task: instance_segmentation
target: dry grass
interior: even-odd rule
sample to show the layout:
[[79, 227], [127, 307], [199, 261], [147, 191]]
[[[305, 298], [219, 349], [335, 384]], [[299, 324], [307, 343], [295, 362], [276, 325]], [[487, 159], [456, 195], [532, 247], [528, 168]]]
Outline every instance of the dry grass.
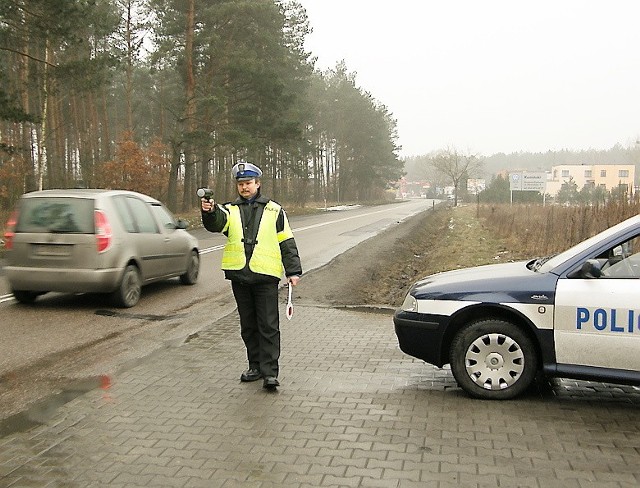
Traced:
[[419, 279], [434, 273], [460, 268], [530, 259], [559, 252], [637, 213], [639, 209], [632, 205], [613, 205], [597, 208], [589, 207], [495, 206], [478, 208], [472, 204], [455, 208], [441, 207], [432, 212], [425, 213], [418, 221], [414, 222], [404, 236], [385, 243], [383, 238], [379, 241], [378, 258], [375, 266], [362, 265], [360, 275], [367, 277], [360, 283], [350, 283], [351, 291], [343, 294], [355, 298], [358, 303], [400, 305], [410, 284]]
[[425, 270], [430, 273], [465, 267], [476, 266], [498, 262], [512, 261], [521, 258], [520, 250], [509, 247], [503, 239], [499, 238], [483, 219], [477, 219], [475, 209], [468, 206], [449, 208], [439, 212], [444, 215], [435, 215], [439, 220], [438, 224], [442, 231], [432, 247], [429, 262]]
[[463, 267], [524, 259], [552, 254], [562, 251], [640, 212], [640, 204], [614, 203], [605, 206], [593, 207], [527, 206], [510, 205], [477, 207], [472, 205], [446, 209], [440, 213], [447, 214], [447, 226], [443, 229], [440, 215], [436, 223], [442, 230], [443, 244], [433, 248], [430, 254], [438, 264], [428, 266], [426, 271], [434, 272]]
[[483, 206], [476, 210], [484, 224], [509, 247], [531, 255], [547, 255], [559, 252], [640, 212], [640, 203], [629, 203], [624, 202], [612, 202], [606, 205], [571, 207], [549, 206]]
[[[401, 226], [390, 230], [362, 244], [335, 259], [325, 272], [327, 276], [319, 275], [312, 284], [319, 289], [318, 296], [336, 304], [359, 304], [396, 306], [400, 305], [409, 286], [417, 280], [431, 274], [458, 268], [515, 260], [525, 257], [516, 250], [508, 248], [503, 240], [495, 236], [494, 231], [485, 224], [483, 220], [477, 218], [473, 207], [462, 207], [453, 208], [442, 206], [413, 218]], [[332, 277], [332, 290], [322, 291], [323, 281], [328, 281]], [[336, 284], [338, 273], [346, 278]]]

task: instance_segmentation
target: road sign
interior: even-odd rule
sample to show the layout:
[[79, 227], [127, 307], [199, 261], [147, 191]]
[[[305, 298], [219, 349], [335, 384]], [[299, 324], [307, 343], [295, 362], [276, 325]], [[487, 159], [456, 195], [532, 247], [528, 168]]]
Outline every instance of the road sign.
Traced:
[[546, 190], [547, 175], [543, 172], [518, 172], [509, 174], [510, 186], [510, 191], [538, 191], [544, 194]]

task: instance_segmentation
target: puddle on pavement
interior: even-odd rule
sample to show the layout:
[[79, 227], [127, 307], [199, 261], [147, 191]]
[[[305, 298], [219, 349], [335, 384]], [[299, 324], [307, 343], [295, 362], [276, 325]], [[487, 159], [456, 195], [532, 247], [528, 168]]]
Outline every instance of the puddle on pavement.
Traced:
[[25, 411], [15, 414], [0, 421], [0, 439], [15, 433], [23, 432], [32, 428], [45, 423], [54, 416], [57, 410], [62, 406], [80, 396], [90, 391], [100, 388], [106, 391], [111, 387], [111, 377], [104, 375], [88, 378], [75, 381], [68, 385], [64, 390], [36, 403]]
[[110, 396], [108, 390], [112, 387], [113, 377], [122, 372], [133, 368], [168, 349], [178, 347], [199, 338], [199, 333], [193, 333], [185, 337], [165, 341], [163, 346], [144, 356], [125, 361], [113, 375], [100, 375], [74, 381], [69, 384], [59, 393], [54, 394], [35, 404], [24, 411], [0, 420], [0, 439], [15, 433], [24, 432], [45, 423], [53, 417], [61, 406], [88, 392], [98, 389], [103, 389], [105, 400], [109, 400]]

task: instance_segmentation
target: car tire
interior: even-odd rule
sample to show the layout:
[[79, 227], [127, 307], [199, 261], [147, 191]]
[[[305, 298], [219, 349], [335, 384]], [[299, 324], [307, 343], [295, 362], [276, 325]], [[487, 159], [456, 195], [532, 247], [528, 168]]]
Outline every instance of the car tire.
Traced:
[[182, 284], [189, 285], [194, 285], [197, 281], [199, 273], [200, 261], [198, 252], [196, 250], [192, 250], [189, 260], [186, 272], [179, 277]]
[[113, 292], [113, 298], [116, 305], [120, 307], [127, 308], [135, 306], [139, 301], [141, 294], [142, 282], [139, 270], [135, 265], [128, 265], [125, 269], [118, 289]]
[[40, 294], [36, 292], [23, 290], [13, 290], [12, 292], [17, 302], [24, 304], [32, 304]]
[[470, 324], [459, 331], [452, 342], [450, 360], [452, 372], [459, 386], [466, 392], [475, 398], [500, 400], [513, 398], [524, 392], [534, 381], [538, 367], [538, 359], [533, 342], [523, 330], [512, 323], [501, 320], [484, 320]]

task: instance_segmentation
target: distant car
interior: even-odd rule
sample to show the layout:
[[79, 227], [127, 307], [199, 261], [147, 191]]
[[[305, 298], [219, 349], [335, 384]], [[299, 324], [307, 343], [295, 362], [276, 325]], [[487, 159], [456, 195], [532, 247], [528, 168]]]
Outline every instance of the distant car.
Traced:
[[527, 261], [475, 267], [440, 273], [424, 278], [413, 285], [394, 317], [395, 330], [401, 351], [439, 367], [450, 363], [453, 375], [462, 389], [472, 396], [487, 399], [505, 399], [517, 396], [529, 387], [538, 373], [548, 376], [636, 385], [640, 383], [640, 216], [635, 216], [555, 256]]
[[7, 265], [4, 270], [14, 296], [20, 303], [32, 303], [39, 295], [49, 292], [69, 292], [110, 293], [117, 306], [132, 307], [139, 301], [142, 285], [178, 276], [183, 284], [191, 285], [197, 282], [200, 264], [197, 239], [186, 231], [186, 222], [176, 219], [158, 200], [136, 192], [113, 190], [81, 189], [36, 191], [23, 195], [8, 222], [4, 236]]

